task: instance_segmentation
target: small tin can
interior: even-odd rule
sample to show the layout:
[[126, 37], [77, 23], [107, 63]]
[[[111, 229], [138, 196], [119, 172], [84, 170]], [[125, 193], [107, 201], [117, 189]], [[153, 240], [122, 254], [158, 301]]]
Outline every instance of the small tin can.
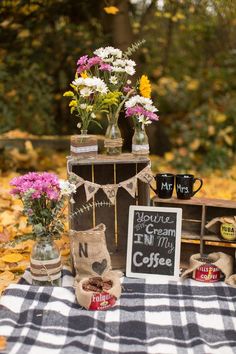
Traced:
[[219, 281], [221, 276], [221, 272], [220, 269], [213, 264], [211, 263], [206, 263], [197, 268], [193, 273], [193, 279], [194, 279], [201, 282], [215, 282]]
[[221, 226], [220, 231], [222, 238], [228, 241], [235, 241], [236, 239], [236, 230], [233, 224], [227, 223], [222, 223]]
[[89, 309], [90, 310], [105, 310], [112, 307], [115, 303], [116, 301], [116, 297], [113, 296], [106, 292], [102, 292], [100, 293], [94, 293], [92, 297], [91, 303]]

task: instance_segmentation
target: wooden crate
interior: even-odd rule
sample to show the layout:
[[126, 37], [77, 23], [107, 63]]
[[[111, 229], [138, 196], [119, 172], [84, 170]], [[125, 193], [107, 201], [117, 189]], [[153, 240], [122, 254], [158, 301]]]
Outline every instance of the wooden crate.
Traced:
[[236, 202], [227, 200], [202, 198], [192, 198], [188, 200], [183, 200], [175, 198], [167, 199], [161, 199], [155, 196], [152, 200], [152, 205], [156, 206], [175, 207], [182, 208], [183, 215], [182, 216], [181, 260], [184, 264], [191, 254], [196, 253], [204, 253], [217, 252], [221, 251], [235, 256], [236, 241], [229, 241], [225, 240], [219, 235], [210, 233], [204, 226], [215, 217], [228, 216], [236, 216]]
[[[99, 189], [92, 199], [87, 203], [84, 186], [80, 186], [77, 190], [75, 197], [75, 203], [70, 205], [70, 228], [74, 230], [85, 230], [91, 228], [103, 222], [106, 226], [106, 237], [108, 249], [112, 257], [112, 264], [114, 269], [124, 269], [125, 265], [127, 242], [128, 223], [129, 205], [150, 205], [150, 193], [148, 184], [138, 181], [135, 199], [123, 188], [118, 189], [116, 200], [114, 205], [106, 206], [94, 206], [99, 203], [109, 203], [109, 200], [103, 190]], [[150, 160], [145, 157], [135, 157], [131, 154], [123, 154], [119, 156], [114, 157], [103, 155], [99, 155], [95, 158], [83, 159], [78, 160], [74, 159], [68, 161], [68, 170], [74, 173], [85, 180], [104, 185], [107, 184], [117, 184], [134, 176], [149, 164]], [[76, 211], [80, 210], [84, 207], [84, 212], [74, 215]], [[94, 207], [85, 207], [92, 204]]]

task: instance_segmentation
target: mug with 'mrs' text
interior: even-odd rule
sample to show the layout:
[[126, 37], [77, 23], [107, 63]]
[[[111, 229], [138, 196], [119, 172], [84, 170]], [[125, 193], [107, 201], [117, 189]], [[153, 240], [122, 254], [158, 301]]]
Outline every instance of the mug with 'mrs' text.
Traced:
[[[182, 199], [189, 199], [197, 193], [201, 188], [203, 184], [203, 182], [201, 178], [196, 178], [191, 174], [177, 174], [176, 177], [176, 190], [177, 198]], [[200, 183], [197, 189], [195, 190], [194, 191], [194, 186], [196, 181], [197, 181]]]

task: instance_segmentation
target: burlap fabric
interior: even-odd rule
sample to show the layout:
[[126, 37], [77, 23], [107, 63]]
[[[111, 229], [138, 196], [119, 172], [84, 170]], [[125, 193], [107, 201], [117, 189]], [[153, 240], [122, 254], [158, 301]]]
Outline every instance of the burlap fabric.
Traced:
[[233, 225], [236, 229], [236, 216], [228, 217], [230, 216], [226, 217], [222, 216], [223, 217], [217, 217], [213, 219], [209, 222], [207, 223], [206, 228], [210, 231], [216, 234], [220, 234], [220, 227], [222, 223], [228, 223]]
[[78, 231], [70, 230], [71, 244], [71, 250], [74, 266], [77, 274], [80, 279], [87, 277], [96, 276], [102, 276], [111, 270], [111, 261], [109, 253], [107, 249], [106, 243], [105, 232], [106, 228], [104, 224], [100, 224], [94, 228], [84, 231]]
[[76, 272], [76, 276], [74, 285], [77, 300], [79, 304], [87, 309], [89, 309], [94, 293], [93, 291], [85, 291], [83, 288], [83, 284], [89, 280], [89, 278], [100, 276], [105, 281], [112, 280], [112, 286], [110, 290], [105, 291], [117, 299], [120, 297], [121, 291], [120, 277], [122, 276], [122, 273], [118, 271], [111, 271], [111, 259], [106, 244], [105, 232], [106, 228], [104, 224], [100, 224], [92, 229], [84, 231], [76, 231], [72, 230], [70, 231], [71, 241], [71, 248], [73, 260]]
[[236, 274], [231, 275], [227, 280], [226, 278], [225, 283], [236, 288]]
[[[229, 255], [226, 254], [222, 252], [213, 252], [208, 255], [208, 258], [212, 260], [212, 264], [220, 269], [221, 271], [224, 275], [226, 280], [232, 275], [233, 271], [233, 258]], [[193, 271], [195, 270], [206, 263], [206, 262], [199, 260], [201, 259], [201, 255], [199, 254], [195, 254], [190, 257], [190, 262], [189, 266], [187, 270], [185, 270], [181, 276], [181, 278], [185, 278], [188, 276], [192, 275]]]
[[[89, 309], [94, 293], [95, 292], [89, 291], [85, 291], [83, 288], [83, 284], [87, 282], [88, 281], [90, 277], [88, 277], [81, 280], [80, 278], [76, 278], [75, 281], [75, 292], [78, 303], [83, 307], [87, 309]], [[107, 273], [101, 278], [105, 281], [110, 280], [112, 281], [112, 285], [111, 289], [105, 291], [107, 293], [113, 296], [117, 299], [120, 297], [121, 293], [121, 288], [120, 277], [122, 276], [122, 272], [116, 271], [111, 271]]]

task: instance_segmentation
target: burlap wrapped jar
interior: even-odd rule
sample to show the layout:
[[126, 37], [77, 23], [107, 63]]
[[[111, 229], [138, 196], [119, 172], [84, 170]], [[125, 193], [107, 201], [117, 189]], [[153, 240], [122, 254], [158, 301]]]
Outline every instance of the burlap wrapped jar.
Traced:
[[[208, 259], [212, 261], [210, 262], [221, 271], [224, 276], [226, 280], [232, 275], [233, 271], [233, 258], [229, 255], [226, 254], [222, 252], [213, 252], [208, 255]], [[192, 275], [193, 272], [206, 263], [203, 259], [202, 261], [201, 258], [200, 254], [195, 254], [190, 257], [190, 261], [188, 269], [185, 270], [181, 276], [181, 278], [185, 278]]]
[[71, 243], [71, 249], [74, 266], [77, 274], [81, 279], [86, 277], [97, 276], [101, 276], [111, 270], [111, 261], [109, 253], [106, 244], [105, 232], [106, 228], [105, 224], [100, 224], [94, 228], [88, 230], [82, 231], [76, 231], [72, 230], [70, 231]]
[[[76, 231], [72, 230], [70, 231], [71, 241], [71, 249], [73, 261], [76, 273], [75, 286], [76, 297], [79, 304], [87, 309], [96, 310], [104, 310], [114, 306], [116, 300], [120, 297], [121, 291], [120, 277], [122, 276], [122, 273], [118, 271], [111, 271], [111, 259], [106, 244], [105, 232], [106, 228], [104, 224], [100, 224], [94, 228], [83, 231]], [[100, 279], [101, 282], [110, 282], [111, 286], [109, 289], [97, 291], [95, 290], [84, 290], [84, 284], [92, 280]]]

